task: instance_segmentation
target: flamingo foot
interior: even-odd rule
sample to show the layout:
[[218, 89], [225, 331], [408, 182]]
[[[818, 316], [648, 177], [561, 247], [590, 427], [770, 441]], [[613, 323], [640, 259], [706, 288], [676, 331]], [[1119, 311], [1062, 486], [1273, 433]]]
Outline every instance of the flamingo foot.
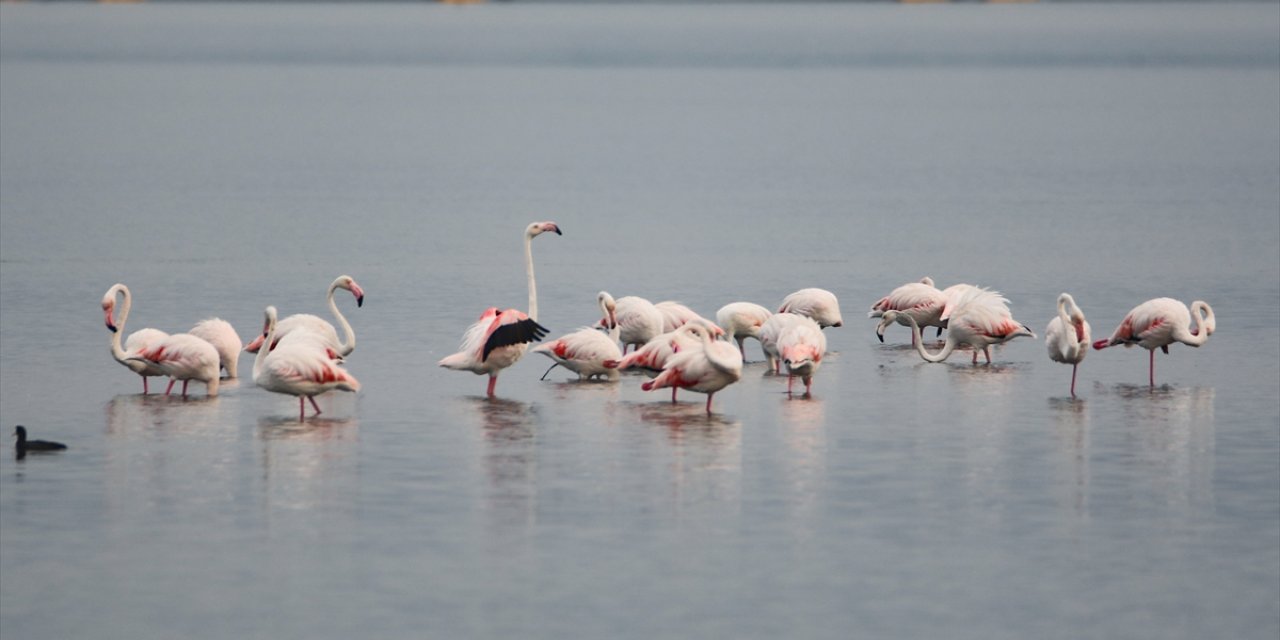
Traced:
[[319, 415], [322, 413], [318, 405], [314, 399], [314, 396], [308, 396], [307, 398], [311, 403], [315, 411], [315, 415]]
[[189, 380], [184, 380], [182, 388], [182, 398], [185, 399], [187, 398], [187, 391]]

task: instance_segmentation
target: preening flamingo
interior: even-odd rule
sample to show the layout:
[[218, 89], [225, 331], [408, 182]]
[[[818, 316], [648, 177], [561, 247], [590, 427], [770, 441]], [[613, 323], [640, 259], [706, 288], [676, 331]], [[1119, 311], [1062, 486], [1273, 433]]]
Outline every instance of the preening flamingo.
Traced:
[[913, 317], [920, 327], [936, 326], [942, 329], [941, 317], [948, 296], [935, 287], [932, 279], [927, 276], [919, 281], [905, 284], [896, 288], [874, 304], [868, 314], [869, 318], [879, 318], [887, 311], [894, 310], [900, 312], [898, 323], [904, 326], [910, 326], [904, 316]]
[[532, 239], [546, 232], [562, 233], [557, 224], [549, 221], [532, 223], [525, 229], [524, 246], [528, 293], [528, 314], [514, 309], [500, 311], [496, 308], [487, 309], [476, 323], [465, 332], [459, 352], [439, 360], [439, 366], [455, 370], [470, 371], [478, 375], [489, 374], [487, 396], [493, 397], [499, 372], [515, 363], [524, 355], [529, 342], [541, 340], [549, 331], [537, 323], [537, 294], [531, 248]]
[[967, 345], [973, 349], [973, 363], [976, 364], [979, 350], [986, 356], [987, 364], [991, 362], [989, 346], [1003, 343], [1020, 336], [1036, 337], [1029, 328], [1013, 319], [1007, 307], [1007, 299], [995, 292], [977, 288], [962, 294], [956, 302], [950, 316], [946, 340], [941, 350], [932, 354], [926, 350], [921, 340], [920, 329], [914, 318], [899, 311], [885, 311], [876, 332], [882, 343], [884, 329], [901, 317], [906, 317], [912, 328], [915, 346], [921, 357], [928, 362], [943, 362], [958, 346]]
[[277, 327], [277, 309], [273, 306], [267, 306], [265, 312], [263, 335], [264, 344], [275, 344], [275, 349], [259, 349], [253, 364], [253, 381], [259, 386], [269, 391], [296, 396], [299, 401], [299, 421], [305, 420], [304, 397], [310, 401], [317, 415], [322, 413], [313, 396], [335, 389], [353, 392], [359, 392], [360, 383], [338, 363], [331, 358], [324, 338], [316, 334], [298, 330], [277, 341], [275, 334]]
[[778, 309], [778, 313], [792, 313], [809, 317], [816, 321], [822, 328], [842, 326], [842, 318], [836, 296], [829, 291], [817, 288], [805, 288], [792, 293], [785, 297]]
[[[616, 368], [606, 366], [605, 362], [615, 362], [623, 357], [617, 341], [619, 330], [616, 324], [611, 322], [607, 333], [597, 328], [585, 327], [552, 341], [538, 346], [533, 351], [547, 356], [555, 362], [547, 373], [556, 366], [562, 366], [578, 374], [580, 379], [602, 376], [616, 381], [618, 374]], [[609, 317], [605, 302], [605, 293], [601, 291], [597, 298], [602, 311]]]
[[[1194, 301], [1190, 308], [1180, 301], [1169, 298], [1156, 298], [1142, 303], [1129, 312], [1110, 338], [1094, 342], [1093, 347], [1098, 350], [1119, 344], [1129, 347], [1137, 345], [1149, 350], [1149, 384], [1154, 387], [1154, 361], [1155, 349], [1159, 348], [1167, 354], [1169, 345], [1177, 341], [1195, 348], [1203, 345], [1216, 329], [1216, 320], [1212, 308], [1204, 301]], [[1190, 327], [1194, 315], [1195, 327]]]
[[219, 354], [220, 368], [226, 370], [228, 378], [237, 378], [238, 360], [243, 345], [240, 338], [232, 326], [226, 321], [219, 318], [210, 318], [197, 323], [188, 333], [203, 339], [213, 345]]
[[599, 322], [600, 326], [605, 327], [611, 322], [619, 327], [619, 339], [622, 344], [622, 354], [626, 354], [630, 346], [640, 347], [662, 333], [665, 319], [661, 311], [649, 300], [634, 296], [625, 296], [616, 300], [606, 292], [601, 292], [606, 308], [606, 317]]
[[644, 382], [641, 388], [646, 391], [668, 387], [681, 388], [707, 394], [706, 412], [710, 414], [714, 393], [740, 379], [742, 370], [742, 359], [739, 351], [727, 342], [712, 340], [708, 331], [697, 324], [687, 324], [677, 331], [688, 333], [699, 340], [700, 346], [682, 350], [668, 359], [662, 372], [652, 380]]
[[654, 304], [663, 315], [663, 333], [672, 331], [688, 323], [697, 323], [705, 327], [710, 333], [713, 340], [724, 336], [725, 331], [714, 322], [702, 316], [683, 304], [673, 301], [662, 301]]
[[778, 341], [784, 330], [799, 324], [806, 319], [812, 319], [793, 313], [779, 313], [773, 315], [761, 326], [758, 337], [767, 360], [768, 366], [774, 373], [780, 373], [781, 363], [781, 352], [778, 347]]
[[816, 322], [806, 317], [800, 317], [800, 321], [792, 323], [783, 329], [777, 340], [776, 347], [788, 372], [788, 382], [787, 391], [790, 395], [795, 376], [800, 376], [805, 386], [805, 396], [811, 396], [812, 378], [820, 366], [827, 347], [826, 337]]
[[763, 306], [749, 302], [736, 302], [725, 305], [718, 310], [716, 316], [716, 323], [724, 329], [726, 336], [736, 341], [741, 355], [745, 358], [744, 340], [749, 337], [759, 340], [760, 327], [774, 314]]
[[[669, 359], [679, 352], [700, 347], [701, 343], [693, 331], [682, 331], [681, 328], [657, 336], [620, 360], [608, 361], [604, 362], [605, 367], [622, 371], [637, 369], [641, 371], [652, 379], [661, 373]], [[672, 402], [676, 402], [678, 387], [672, 387]], [[705, 329], [700, 324], [688, 325]]]
[[[352, 327], [339, 309], [335, 301], [335, 293], [337, 289], [347, 290], [354, 296], [358, 307], [362, 307], [364, 296], [363, 290], [350, 275], [341, 275], [332, 282], [327, 291], [327, 303], [331, 312], [343, 330], [344, 338], [339, 340], [337, 331], [331, 323], [317, 316], [310, 314], [292, 314], [279, 321], [276, 330], [276, 342], [295, 331], [304, 330], [317, 334], [339, 358], [344, 358], [354, 351], [356, 344], [356, 337]], [[263, 343], [263, 336], [258, 336], [243, 349], [248, 352], [255, 354]]]
[[130, 356], [130, 360], [143, 361], [156, 367], [171, 379], [165, 394], [170, 392], [175, 381], [182, 380], [182, 397], [186, 399], [188, 384], [192, 379], [205, 383], [207, 396], [217, 396], [219, 387], [221, 366], [218, 351], [213, 345], [203, 339], [190, 334], [172, 334], [138, 351]]
[[[122, 347], [121, 338], [131, 307], [131, 292], [125, 284], [117, 283], [110, 288], [103, 297], [101, 305], [105, 315], [106, 326], [112, 333], [110, 344], [112, 356], [115, 360], [141, 376], [144, 387], [144, 395], [150, 393], [147, 378], [165, 375], [159, 367], [146, 361], [133, 358], [140, 351], [168, 336], [166, 332], [151, 328], [141, 329], [131, 334]], [[123, 295], [118, 321], [115, 316], [117, 297]]]
[[1086, 357], [1090, 344], [1091, 328], [1084, 315], [1070, 294], [1064, 292], [1059, 296], [1057, 304], [1057, 316], [1050, 321], [1045, 332], [1048, 355], [1054, 361], [1073, 365], [1073, 370], [1070, 389], [1072, 397], [1076, 397], [1075, 388], [1078, 365]]

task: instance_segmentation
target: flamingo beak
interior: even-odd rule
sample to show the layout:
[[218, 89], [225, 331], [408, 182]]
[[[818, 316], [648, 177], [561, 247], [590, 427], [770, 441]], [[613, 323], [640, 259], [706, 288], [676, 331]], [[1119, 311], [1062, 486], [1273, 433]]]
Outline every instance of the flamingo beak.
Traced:
[[364, 297], [364, 293], [361, 287], [352, 280], [350, 289], [355, 298], [357, 302], [357, 307], [362, 307]]
[[118, 330], [113, 321], [112, 314], [113, 309], [110, 307], [104, 307], [105, 319], [105, 325], [112, 333], [116, 333]]

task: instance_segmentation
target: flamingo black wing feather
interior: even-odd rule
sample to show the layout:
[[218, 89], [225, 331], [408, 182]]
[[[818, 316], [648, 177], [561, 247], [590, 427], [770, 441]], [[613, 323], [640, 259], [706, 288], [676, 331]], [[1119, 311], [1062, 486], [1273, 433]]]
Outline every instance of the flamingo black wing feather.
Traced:
[[531, 319], [526, 319], [503, 325], [494, 330], [484, 345], [482, 353], [482, 362], [487, 360], [488, 355], [495, 349], [501, 347], [539, 341], [548, 334], [549, 330]]

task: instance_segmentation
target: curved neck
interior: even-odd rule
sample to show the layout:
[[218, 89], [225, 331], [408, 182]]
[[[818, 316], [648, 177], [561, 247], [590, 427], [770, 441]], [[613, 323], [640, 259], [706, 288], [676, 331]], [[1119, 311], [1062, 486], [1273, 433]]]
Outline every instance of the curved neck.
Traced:
[[935, 363], [945, 361], [955, 347], [955, 342], [952, 338], [952, 333], [948, 332], [946, 341], [942, 349], [936, 354], [930, 354], [925, 348], [920, 328], [914, 317], [907, 315], [913, 334], [913, 342], [919, 354], [924, 360]]
[[255, 383], [259, 376], [268, 353], [271, 351], [270, 346], [274, 341], [275, 337], [276, 318], [275, 314], [269, 312], [265, 314], [264, 342], [262, 346], [255, 357], [253, 367], [253, 376]]
[[120, 307], [119, 318], [118, 322], [114, 323], [116, 328], [111, 338], [111, 351], [114, 359], [120, 362], [124, 362], [127, 358], [122, 346], [122, 337], [124, 333], [127, 320], [131, 307], [131, 296], [128, 288], [121, 288], [118, 293], [123, 294], [123, 301]]
[[607, 335], [615, 342], [620, 341], [620, 325], [616, 322], [608, 322], [611, 317], [608, 308], [608, 301], [601, 295], [598, 300], [601, 311], [607, 324], [612, 324], [612, 328], [608, 328]]
[[719, 356], [718, 351], [714, 346], [714, 341], [705, 331], [699, 333], [699, 338], [702, 345], [703, 351], [709, 363], [716, 369], [727, 374], [731, 374], [738, 369], [737, 363]]
[[[335, 294], [337, 287], [337, 280], [328, 288], [327, 301], [330, 309], [332, 313], [337, 320], [343, 331], [344, 335], [344, 339], [339, 345], [339, 351], [340, 355], [345, 357], [353, 351], [356, 345], [356, 341], [353, 329], [345, 317], [340, 311], [335, 301]], [[268, 342], [264, 344], [272, 344]]]
[[1215, 318], [1212, 310], [1207, 304], [1198, 301], [1192, 304], [1190, 311], [1195, 327], [1195, 331], [1188, 331], [1186, 335], [1176, 336], [1179, 341], [1191, 346], [1201, 346], [1207, 341], [1209, 334], [1216, 326]]
[[536, 284], [534, 272], [534, 268], [531, 249], [532, 236], [526, 233], [524, 243], [526, 273], [527, 277], [528, 295], [528, 316], [532, 319], [536, 321], [538, 317]]

